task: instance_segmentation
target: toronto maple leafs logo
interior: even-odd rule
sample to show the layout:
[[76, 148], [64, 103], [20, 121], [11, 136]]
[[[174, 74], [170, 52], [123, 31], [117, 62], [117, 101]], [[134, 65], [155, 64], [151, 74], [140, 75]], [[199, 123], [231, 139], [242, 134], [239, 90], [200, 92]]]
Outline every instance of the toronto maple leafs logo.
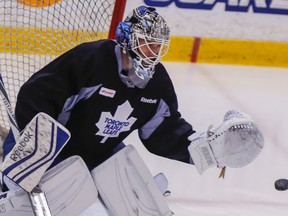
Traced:
[[131, 117], [127, 119], [130, 114], [132, 113], [133, 109], [128, 101], [127, 101], [121, 105], [119, 105], [115, 113], [114, 117], [112, 116], [110, 112], [102, 112], [102, 113], [99, 120], [96, 124], [99, 130], [96, 134], [97, 135], [105, 137], [101, 140], [101, 143], [105, 143], [106, 140], [110, 137], [118, 137], [120, 133], [125, 131], [129, 131], [131, 127], [137, 119], [133, 117]]

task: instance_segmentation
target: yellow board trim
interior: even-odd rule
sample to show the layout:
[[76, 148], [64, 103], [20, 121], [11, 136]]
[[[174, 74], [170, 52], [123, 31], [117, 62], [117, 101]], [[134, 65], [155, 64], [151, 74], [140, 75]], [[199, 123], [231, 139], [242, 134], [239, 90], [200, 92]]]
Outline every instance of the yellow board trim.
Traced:
[[241, 40], [231, 40], [217, 39], [201, 38], [201, 43], [198, 55], [197, 62], [204, 63], [234, 64], [242, 65], [246, 65], [269, 66], [288, 67], [288, 43], [274, 42], [249, 41]]
[[186, 62], [190, 62], [191, 57], [191, 53], [194, 41], [194, 38], [184, 37], [179, 37], [171, 36], [171, 41], [169, 50], [167, 54], [163, 59], [163, 61], [175, 61]]
[[[265, 66], [282, 67], [288, 67], [288, 42], [278, 42], [258, 41], [236, 40], [221, 39], [201, 38], [201, 40], [197, 57], [197, 62], [202, 63], [212, 63], [227, 64], [246, 65]], [[170, 49], [167, 55], [163, 60], [166, 61], [171, 61], [190, 62], [194, 43], [194, 38], [184, 37], [172, 37], [171, 42]]]
[[[257, 41], [237, 40], [215, 39], [207, 38], [200, 38], [199, 51], [197, 48], [197, 62], [202, 63], [235, 64], [240, 65], [270, 66], [277, 67], [288, 67], [288, 43], [284, 42], [273, 42]], [[57, 56], [82, 42], [108, 38], [108, 32], [100, 32], [82, 31], [62, 29], [44, 29], [24, 27], [25, 28], [8, 28], [0, 27], [0, 52], [5, 52], [15, 54], [28, 54], [49, 55], [53, 55]], [[172, 36], [170, 48], [168, 53], [163, 59], [163, 61], [191, 62], [191, 59], [195, 38], [189, 37], [182, 37]]]
[[44, 29], [24, 27], [24, 28], [0, 28], [0, 52], [5, 52], [15, 54], [26, 54], [49, 55], [53, 55], [57, 56], [73, 47], [82, 42], [89, 41], [106, 38], [108, 37], [108, 32], [100, 32], [96, 33], [91, 31], [79, 31], [75, 30], [55, 29]]

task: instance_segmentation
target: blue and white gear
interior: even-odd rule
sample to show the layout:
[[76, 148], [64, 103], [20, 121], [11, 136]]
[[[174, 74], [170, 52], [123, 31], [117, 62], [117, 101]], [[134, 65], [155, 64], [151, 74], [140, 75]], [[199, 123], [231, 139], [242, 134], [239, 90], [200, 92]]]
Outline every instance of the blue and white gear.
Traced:
[[[130, 56], [129, 60], [132, 67], [129, 70], [126, 76], [121, 75], [122, 79], [127, 79], [139, 88], [144, 88], [148, 82], [152, 77], [154, 72], [154, 68], [168, 52], [170, 41], [169, 37], [170, 31], [165, 20], [158, 14], [154, 8], [144, 6], [140, 6], [132, 11], [132, 13], [128, 15], [124, 21], [119, 23], [116, 32], [117, 41], [126, 53]], [[142, 50], [146, 48], [149, 52], [149, 56]]]

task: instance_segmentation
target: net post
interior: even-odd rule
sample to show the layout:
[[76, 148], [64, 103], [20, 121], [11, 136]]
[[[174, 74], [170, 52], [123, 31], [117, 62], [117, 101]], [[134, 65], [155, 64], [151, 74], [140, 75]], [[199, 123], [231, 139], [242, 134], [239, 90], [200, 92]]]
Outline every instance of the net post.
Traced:
[[108, 36], [108, 39], [115, 39], [116, 37], [116, 30], [118, 23], [122, 21], [126, 4], [126, 0], [116, 0], [113, 12], [111, 23]]

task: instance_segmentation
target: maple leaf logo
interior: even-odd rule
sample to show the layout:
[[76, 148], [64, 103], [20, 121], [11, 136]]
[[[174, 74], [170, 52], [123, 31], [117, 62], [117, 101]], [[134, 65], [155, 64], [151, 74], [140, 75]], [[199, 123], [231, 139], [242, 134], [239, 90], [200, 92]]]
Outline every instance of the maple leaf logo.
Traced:
[[132, 113], [133, 109], [128, 101], [127, 101], [120, 105], [119, 105], [115, 113], [114, 117], [112, 116], [110, 112], [102, 112], [102, 113], [99, 120], [95, 125], [97, 126], [99, 130], [96, 134], [97, 135], [105, 137], [101, 140], [101, 143], [105, 143], [106, 140], [110, 137], [118, 137], [120, 133], [125, 131], [129, 131], [131, 127], [137, 119], [133, 117], [131, 117], [127, 119], [130, 114]]

